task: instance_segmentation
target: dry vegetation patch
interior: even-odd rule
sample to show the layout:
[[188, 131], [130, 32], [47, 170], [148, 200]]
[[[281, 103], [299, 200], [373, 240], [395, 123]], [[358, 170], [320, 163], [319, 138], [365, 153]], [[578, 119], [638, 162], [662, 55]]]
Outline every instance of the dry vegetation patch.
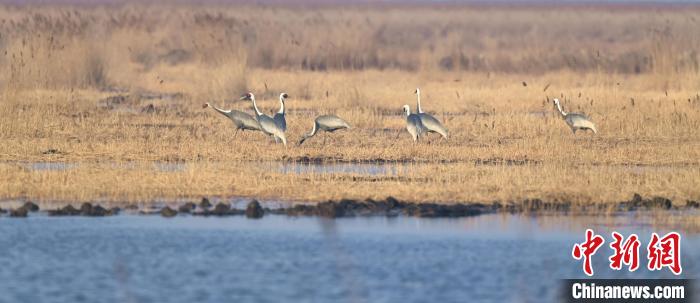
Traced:
[[[379, 9], [328, 6], [305, 10], [288, 7], [237, 6], [233, 7], [149, 6], [127, 5], [119, 7], [3, 7], [0, 11], [0, 133], [0, 199], [143, 201], [241, 196], [283, 200], [320, 201], [325, 199], [394, 197], [409, 201], [456, 202], [522, 201], [529, 198], [586, 203], [618, 202], [637, 194], [667, 196], [679, 204], [700, 198], [700, 89], [698, 8], [657, 10], [639, 8], [611, 11], [595, 7], [575, 10], [568, 8], [388, 7]], [[300, 147], [275, 145], [259, 132], [234, 133], [231, 122], [200, 104], [207, 102], [252, 113], [249, 104], [236, 100], [244, 91], [255, 91], [260, 106], [268, 113], [278, 110], [277, 95], [284, 90], [293, 97], [287, 102], [288, 138], [294, 142], [311, 129], [314, 116], [331, 113], [341, 116], [353, 126], [352, 130], [316, 136]], [[423, 91], [423, 107], [446, 124], [451, 138], [443, 142], [434, 134], [415, 146], [403, 129], [402, 104], [416, 105], [413, 90], [419, 85]], [[378, 174], [335, 172], [288, 173], [274, 168], [277, 162], [385, 163], [410, 167]], [[558, 96], [567, 111], [589, 113], [601, 133], [572, 135], [548, 100]], [[67, 169], [41, 169], [45, 162], [67, 164]]]

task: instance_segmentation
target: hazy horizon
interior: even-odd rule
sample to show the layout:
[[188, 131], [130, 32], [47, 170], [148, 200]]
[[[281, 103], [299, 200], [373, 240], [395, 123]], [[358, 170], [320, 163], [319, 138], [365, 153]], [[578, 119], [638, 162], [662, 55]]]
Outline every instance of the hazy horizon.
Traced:
[[517, 5], [553, 5], [592, 4], [601, 5], [610, 4], [614, 5], [619, 4], [663, 5], [674, 4], [679, 4], [683, 5], [692, 4], [700, 4], [700, 0], [373, 0], [375, 1], [367, 0], [204, 0], [200, 1], [190, 0], [177, 0], [173, 1], [153, 0], [140, 1], [136, 0], [0, 0], [0, 4], [10, 5], [39, 4], [111, 4], [134, 3], [163, 4], [201, 3], [208, 4], [321, 4], [334, 5], [351, 4], [376, 5], [395, 4], [425, 4], [462, 5], [460, 4], [487, 5], [491, 4], [498, 5], [506, 5], [510, 4]]

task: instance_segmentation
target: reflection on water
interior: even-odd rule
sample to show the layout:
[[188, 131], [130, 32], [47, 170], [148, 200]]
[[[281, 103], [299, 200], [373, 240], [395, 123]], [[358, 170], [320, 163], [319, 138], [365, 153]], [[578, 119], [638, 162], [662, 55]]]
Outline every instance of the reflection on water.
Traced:
[[[373, 176], [400, 176], [427, 169], [452, 169], [449, 164], [439, 163], [384, 162], [380, 163], [344, 163], [338, 162], [320, 163], [280, 162], [273, 161], [269, 162], [232, 163], [216, 162], [210, 163], [216, 165], [226, 165], [248, 170], [254, 167], [287, 174], [349, 174]], [[33, 171], [62, 171], [76, 169], [83, 169], [96, 166], [108, 170], [129, 170], [147, 167], [159, 172], [183, 172], [188, 170], [191, 164], [184, 162], [147, 161], [143, 162], [132, 161], [114, 162], [107, 161], [94, 163], [60, 162], [12, 162]], [[690, 163], [685, 164], [651, 165], [625, 165], [595, 164], [589, 169], [605, 171], [626, 171], [637, 174], [656, 173], [667, 173], [681, 171], [697, 171], [700, 166]], [[541, 163], [533, 160], [521, 159], [486, 158], [488, 159], [475, 159], [473, 163], [479, 166], [496, 166], [500, 168]]]
[[[19, 164], [28, 169], [35, 171], [60, 171], [72, 169], [79, 167], [79, 163], [65, 162], [28, 162]], [[187, 168], [187, 164], [183, 162], [163, 162], [158, 161], [154, 162], [146, 162], [152, 164], [154, 170], [162, 172], [176, 172], [185, 171]], [[106, 169], [138, 169], [138, 162], [127, 161], [125, 162], [116, 162], [98, 163], [96, 164], [106, 166]]]
[[[263, 162], [263, 166], [273, 171], [277, 171], [282, 173], [303, 174], [309, 173], [318, 174], [334, 174], [338, 173], [372, 175], [395, 175], [404, 173], [411, 169], [412, 164], [402, 163], [315, 163]], [[36, 171], [56, 171], [72, 169], [79, 167], [79, 163], [61, 162], [30, 162], [21, 164], [28, 169]], [[184, 162], [157, 162], [146, 162], [152, 165], [153, 169], [160, 172], [179, 172], [187, 170], [188, 164]], [[106, 165], [107, 169], [134, 169], [138, 168], [138, 162], [127, 161], [125, 162], [108, 162]]]
[[55, 162], [31, 162], [29, 163], [24, 163], [23, 166], [30, 170], [39, 171], [59, 171], [71, 169], [77, 167], [78, 165], [77, 163]]
[[[388, 218], [384, 217], [329, 219], [302, 217], [267, 216], [260, 220], [250, 220], [243, 217], [207, 218], [186, 216], [169, 219], [153, 216], [121, 216], [97, 219], [76, 217], [58, 218], [36, 216], [20, 220], [2, 219], [0, 266], [0, 301], [15, 302], [296, 302], [302, 301], [325, 302], [557, 302], [559, 279], [583, 277], [580, 264], [570, 257], [572, 244], [583, 240], [585, 228], [592, 228], [609, 241], [609, 232], [614, 229], [624, 234], [637, 233], [645, 246], [651, 232], [665, 232], [630, 216], [616, 216], [603, 218], [550, 216], [486, 215], [459, 219]], [[673, 278], [669, 271], [650, 272], [643, 268], [633, 273], [607, 270], [607, 245], [592, 259], [597, 278]], [[683, 278], [700, 277], [700, 236], [682, 232], [682, 241]]]
[[188, 168], [186, 163], [178, 162], [155, 162], [153, 163], [155, 170], [162, 172], [179, 172], [184, 171]]
[[271, 170], [276, 170], [285, 174], [354, 174], [369, 175], [389, 175], [394, 176], [407, 173], [413, 164], [403, 163], [314, 163], [282, 162], [273, 162], [268, 164]]

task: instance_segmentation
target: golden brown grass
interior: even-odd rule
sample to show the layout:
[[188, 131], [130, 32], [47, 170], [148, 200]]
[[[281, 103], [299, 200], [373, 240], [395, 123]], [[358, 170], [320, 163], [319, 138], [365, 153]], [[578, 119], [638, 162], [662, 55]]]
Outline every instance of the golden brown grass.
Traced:
[[[607, 12], [601, 9], [540, 8], [536, 9], [389, 7], [376, 11], [358, 7], [330, 7], [302, 10], [286, 7], [237, 7], [127, 6], [119, 8], [0, 8], [2, 65], [0, 108], [0, 199], [22, 199], [133, 202], [214, 196], [313, 201], [344, 198], [382, 198], [390, 195], [409, 201], [461, 202], [519, 201], [526, 198], [579, 202], [612, 202], [628, 199], [633, 193], [667, 196], [679, 204], [700, 198], [700, 75], [698, 71], [699, 27], [694, 26], [696, 10], [634, 10]], [[354, 129], [312, 138], [301, 147], [276, 145], [259, 133], [245, 132], [234, 138], [231, 123], [212, 110], [200, 108], [203, 101], [251, 112], [250, 104], [234, 100], [246, 90], [255, 92], [261, 106], [269, 113], [278, 108], [277, 94], [288, 91], [288, 138], [294, 142], [311, 129], [314, 116], [330, 112], [345, 118]], [[372, 176], [340, 173], [283, 174], [268, 162], [306, 160], [353, 162], [384, 161], [410, 163], [397, 174]], [[414, 88], [420, 86], [423, 93], [423, 107], [437, 116], [450, 130], [449, 142], [430, 135], [430, 141], [414, 145], [405, 132], [400, 109], [403, 103], [415, 108]], [[566, 110], [588, 113], [601, 131], [597, 136], [581, 133], [573, 136], [546, 98], [560, 97]], [[66, 162], [78, 165], [63, 171], [39, 171], [26, 168], [29, 162]], [[161, 171], [154, 162], [185, 163], [182, 171]]]
[[553, 165], [529, 166], [477, 166], [469, 164], [438, 165], [432, 164], [417, 164], [399, 167], [397, 175], [389, 172], [370, 176], [359, 173], [317, 173], [283, 174], [275, 164], [201, 161], [185, 164], [181, 171], [162, 171], [159, 165], [151, 162], [83, 163], [63, 171], [33, 171], [25, 164], [0, 164], [1, 179], [0, 190], [8, 200], [29, 198], [41, 201], [84, 201], [139, 202], [186, 200], [197, 200], [202, 197], [251, 197], [274, 201], [321, 201], [329, 199], [382, 199], [389, 195], [405, 201], [449, 203], [460, 202], [491, 202], [518, 203], [527, 198], [539, 198], [552, 202], [597, 203], [627, 201], [635, 192], [647, 196], [659, 195], [671, 198], [679, 205], [683, 205], [689, 196], [697, 197], [700, 193], [693, 182], [700, 172], [698, 167], [673, 169], [671, 173], [659, 169], [604, 167], [579, 168]]

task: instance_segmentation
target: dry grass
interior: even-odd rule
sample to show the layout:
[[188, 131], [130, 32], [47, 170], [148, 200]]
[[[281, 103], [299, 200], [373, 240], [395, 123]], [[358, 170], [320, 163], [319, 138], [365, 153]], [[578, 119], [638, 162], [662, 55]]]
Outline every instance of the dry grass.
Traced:
[[202, 196], [227, 197], [253, 197], [274, 201], [323, 201], [329, 199], [382, 199], [389, 195], [405, 201], [449, 203], [458, 202], [490, 202], [495, 201], [518, 203], [527, 198], [541, 198], [547, 201], [582, 203], [600, 203], [626, 201], [636, 192], [646, 196], [660, 195], [670, 198], [683, 206], [688, 196], [697, 197], [700, 193], [693, 181], [700, 173], [699, 167], [673, 169], [672, 173], [659, 169], [608, 167], [594, 167], [583, 169], [569, 166], [549, 165], [525, 166], [477, 166], [470, 164], [437, 165], [433, 164], [398, 165], [396, 175], [390, 170], [372, 176], [360, 173], [320, 172], [285, 174], [276, 163], [216, 162], [202, 161], [188, 163], [174, 171], [164, 170], [163, 164], [148, 162], [80, 163], [64, 171], [33, 171], [25, 164], [0, 164], [0, 191], [9, 199], [31, 198], [40, 201], [85, 201], [140, 202], [181, 200], [199, 200]]
[[[377, 11], [358, 7], [327, 7], [304, 11], [285, 7], [244, 7], [128, 6], [117, 8], [25, 7], [0, 9], [1, 29], [0, 83], [5, 87], [0, 96], [0, 199], [146, 201], [213, 196], [241, 196], [271, 199], [317, 201], [327, 199], [395, 196], [409, 201], [519, 201], [526, 198], [580, 202], [612, 202], [627, 199], [634, 193], [666, 196], [680, 204], [700, 198], [700, 75], [698, 71], [699, 28], [696, 24], [697, 9], [608, 11], [598, 8], [578, 10], [557, 7], [533, 9], [387, 7]], [[278, 108], [276, 96], [282, 90], [294, 97], [288, 102], [288, 138], [293, 142], [310, 129], [315, 115], [335, 112], [353, 125], [353, 130], [322, 137], [313, 138], [301, 147], [276, 145], [259, 133], [243, 133], [234, 138], [230, 121], [200, 106], [204, 102], [250, 111], [250, 104], [233, 101], [245, 90], [252, 90], [267, 113]], [[265, 161], [295, 161], [303, 159], [334, 161], [391, 161], [411, 163], [398, 174], [363, 175], [338, 173], [283, 174]], [[416, 105], [413, 90], [419, 85], [423, 92], [423, 107], [434, 114], [450, 129], [451, 139], [414, 145], [403, 131], [402, 104]], [[589, 113], [601, 133], [572, 135], [545, 98], [562, 97], [565, 110]], [[58, 162], [79, 163], [66, 171], [28, 170], [28, 162]], [[185, 163], [182, 171], [161, 171], [154, 162]]]

